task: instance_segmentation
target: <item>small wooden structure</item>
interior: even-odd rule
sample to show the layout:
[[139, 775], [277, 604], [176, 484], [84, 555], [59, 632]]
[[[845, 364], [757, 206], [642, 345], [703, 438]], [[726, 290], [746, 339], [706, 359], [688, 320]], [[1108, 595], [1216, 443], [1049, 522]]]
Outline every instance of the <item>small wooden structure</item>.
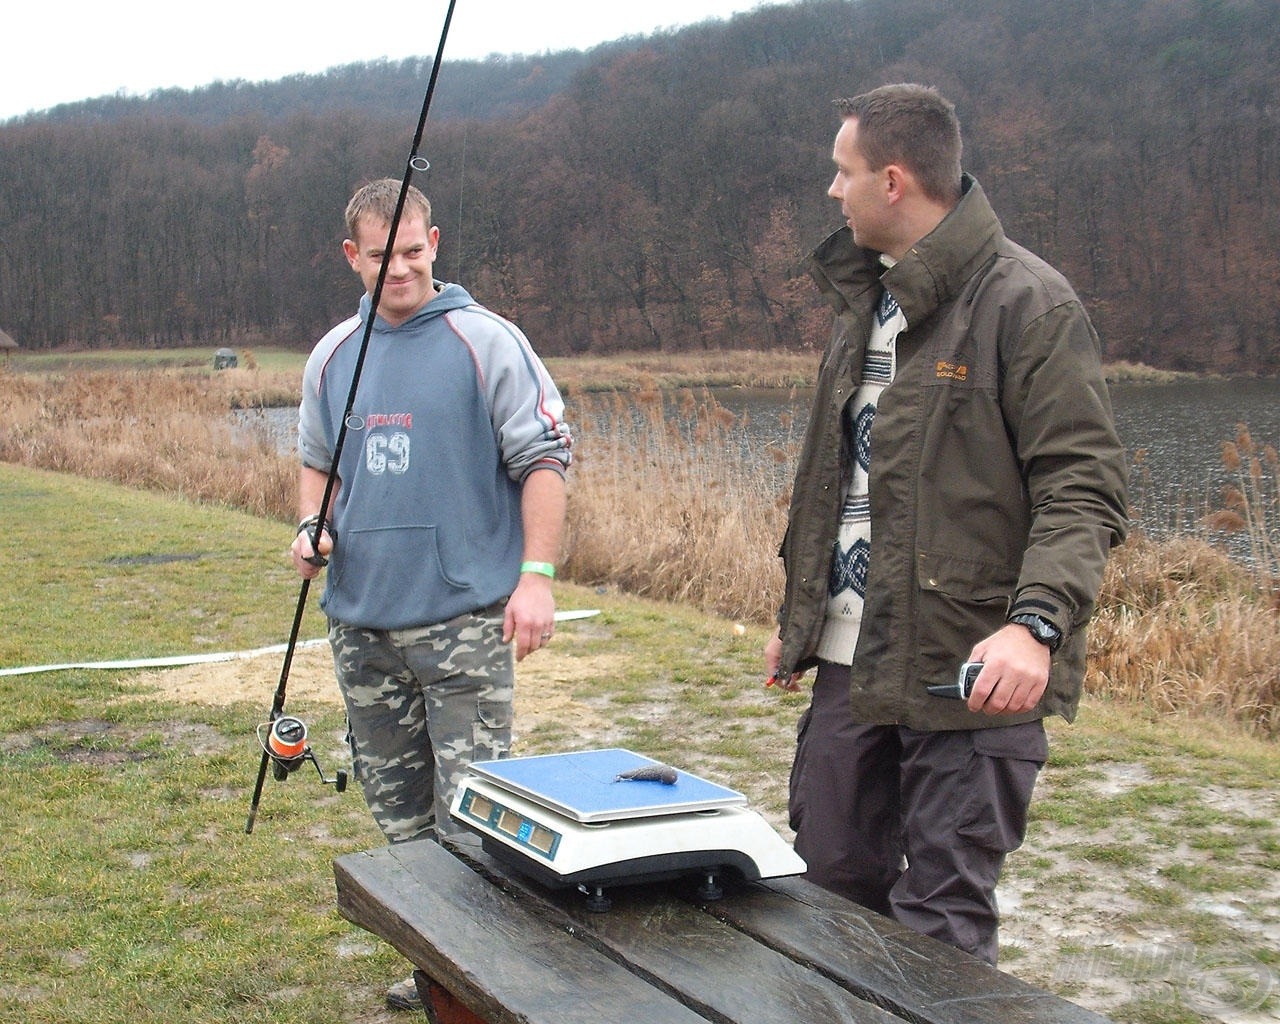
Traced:
[[238, 365], [238, 358], [236, 354], [232, 349], [223, 347], [215, 351], [213, 362], [213, 369], [218, 370], [230, 368], [236, 368]]
[[19, 347], [16, 341], [7, 333], [2, 329], [0, 329], [0, 351], [7, 360], [9, 351], [18, 349]]
[[611, 888], [612, 910], [593, 913], [578, 890], [543, 888], [492, 858], [469, 836], [444, 847], [428, 839], [340, 857], [335, 862], [338, 908], [344, 917], [389, 942], [411, 961], [430, 1021], [547, 1024], [685, 1024], [767, 1022], [771, 1024], [992, 1024], [1109, 1024], [1104, 1018], [795, 877], [737, 885], [714, 903], [697, 897], [695, 880]]

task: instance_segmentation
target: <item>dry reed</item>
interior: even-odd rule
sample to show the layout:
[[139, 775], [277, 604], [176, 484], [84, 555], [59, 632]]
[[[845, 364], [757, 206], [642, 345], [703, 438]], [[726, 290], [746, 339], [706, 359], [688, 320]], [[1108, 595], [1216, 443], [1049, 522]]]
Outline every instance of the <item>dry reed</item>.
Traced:
[[[776, 552], [784, 527], [787, 488], [797, 446], [790, 438], [762, 451], [745, 423], [704, 392], [684, 391], [678, 397], [651, 387], [628, 394], [583, 394], [570, 405], [578, 460], [570, 475], [570, 511], [563, 574], [581, 584], [613, 584], [636, 594], [689, 603], [741, 621], [771, 623], [783, 584]], [[1280, 736], [1280, 638], [1275, 556], [1280, 513], [1275, 502], [1275, 449], [1254, 447], [1245, 430], [1233, 442], [1243, 476], [1223, 507], [1253, 532], [1254, 562], [1247, 569], [1207, 542], [1225, 518], [1203, 524], [1204, 536], [1183, 535], [1159, 542], [1137, 535], [1112, 555], [1090, 638], [1089, 692], [1146, 705], [1158, 713], [1192, 713], [1231, 718], [1264, 735]], [[229, 412], [296, 391], [296, 381], [278, 381], [246, 368], [214, 374], [169, 370], [19, 375], [0, 369], [0, 460], [234, 506], [288, 523], [295, 516], [296, 460], [279, 453], [271, 441], [235, 427]]]
[[776, 552], [785, 522], [786, 497], [774, 468], [791, 463], [786, 444], [759, 451], [744, 420], [718, 404], [708, 392], [684, 391], [674, 408], [658, 390], [582, 399], [571, 410], [576, 435], [575, 466], [571, 474], [569, 529], [565, 566], [568, 576], [582, 583], [614, 583], [631, 592], [660, 599], [688, 602], [737, 620], [770, 621], [776, 611], [782, 585], [781, 567]]
[[1209, 514], [1202, 524], [1208, 531], [1244, 532], [1249, 548], [1249, 564], [1261, 586], [1275, 587], [1280, 579], [1280, 456], [1273, 445], [1256, 445], [1246, 423], [1238, 423], [1235, 440], [1223, 443], [1222, 464], [1235, 481], [1222, 489], [1222, 508]]
[[225, 371], [214, 377], [190, 371], [88, 371], [46, 375], [0, 373], [0, 460], [177, 495], [193, 500], [229, 505], [260, 515], [289, 520], [296, 514], [297, 461], [279, 454], [267, 440], [236, 430], [228, 411], [249, 404], [255, 395], [250, 371]]

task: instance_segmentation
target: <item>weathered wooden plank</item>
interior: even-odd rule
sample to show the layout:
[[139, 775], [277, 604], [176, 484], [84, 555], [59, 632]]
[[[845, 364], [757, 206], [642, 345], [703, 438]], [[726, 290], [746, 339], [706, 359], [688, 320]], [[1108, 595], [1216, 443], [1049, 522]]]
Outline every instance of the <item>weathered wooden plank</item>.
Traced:
[[623, 1021], [629, 1024], [705, 1024], [705, 1019], [586, 944], [529, 911], [434, 842], [424, 840], [341, 857], [334, 861], [339, 910], [345, 918], [383, 938], [485, 1020], [498, 1024], [597, 1024], [603, 1021]]
[[612, 908], [602, 914], [589, 910], [584, 897], [574, 889], [550, 890], [528, 879], [471, 845], [458, 845], [459, 853], [558, 927], [567, 928], [606, 951], [709, 1018], [739, 1024], [902, 1024], [901, 1019], [857, 996], [794, 959], [781, 954], [699, 910], [697, 906], [673, 895], [673, 890], [696, 888], [690, 881], [609, 888]]
[[907, 1019], [938, 1024], [986, 1024], [1015, 1021], [1019, 1024], [1111, 1024], [1106, 1018], [1009, 975], [957, 949], [918, 933], [796, 877], [757, 883], [729, 899], [704, 905], [706, 912], [795, 959], [815, 965], [816, 969], [851, 990]]

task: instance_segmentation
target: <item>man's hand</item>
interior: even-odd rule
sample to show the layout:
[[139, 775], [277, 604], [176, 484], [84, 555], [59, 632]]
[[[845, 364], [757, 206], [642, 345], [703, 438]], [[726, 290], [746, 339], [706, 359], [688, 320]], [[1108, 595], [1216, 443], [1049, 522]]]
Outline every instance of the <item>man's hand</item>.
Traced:
[[553, 638], [555, 626], [555, 606], [550, 577], [535, 573], [522, 573], [516, 588], [506, 604], [503, 637], [504, 643], [515, 640], [517, 661], [546, 645]]
[[975, 645], [968, 660], [984, 662], [984, 667], [976, 679], [967, 705], [970, 711], [991, 715], [1012, 715], [1034, 710], [1047, 688], [1051, 661], [1049, 649], [1034, 638], [1026, 627], [1016, 624], [1008, 624], [991, 636]]
[[[329, 473], [305, 466], [300, 467], [298, 511], [301, 523], [310, 525], [300, 529], [291, 547], [290, 551], [296, 571], [305, 579], [311, 579], [317, 576], [323, 566], [306, 560], [317, 553], [311, 545], [315, 534], [314, 517], [319, 517], [329, 522], [333, 504], [328, 505], [328, 511], [322, 514], [320, 508], [329, 483]], [[331, 555], [334, 545], [334, 537], [325, 529], [318, 539], [319, 555], [326, 559]], [[341, 480], [335, 477], [333, 491], [335, 497], [341, 488]]]
[[777, 686], [786, 691], [799, 691], [799, 681], [804, 673], [793, 673], [788, 679], [782, 680], [778, 678], [777, 674], [781, 659], [782, 642], [779, 633], [775, 632], [764, 648], [764, 659], [767, 676], [766, 686]]
[[[298, 533], [290, 549], [291, 556], [296, 570], [305, 579], [311, 579], [317, 576], [323, 567], [307, 560], [316, 553], [312, 545], [313, 527]], [[320, 555], [327, 559], [333, 549], [333, 542], [328, 530], [322, 528], [318, 542]]]

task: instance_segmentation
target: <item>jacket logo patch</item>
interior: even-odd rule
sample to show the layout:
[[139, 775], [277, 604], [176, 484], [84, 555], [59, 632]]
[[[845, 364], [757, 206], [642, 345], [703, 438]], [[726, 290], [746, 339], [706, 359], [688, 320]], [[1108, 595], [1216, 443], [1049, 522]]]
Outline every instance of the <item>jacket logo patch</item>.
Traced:
[[936, 364], [935, 372], [937, 379], [949, 379], [962, 382], [967, 381], [968, 371], [967, 365], [954, 363], [940, 359]]

